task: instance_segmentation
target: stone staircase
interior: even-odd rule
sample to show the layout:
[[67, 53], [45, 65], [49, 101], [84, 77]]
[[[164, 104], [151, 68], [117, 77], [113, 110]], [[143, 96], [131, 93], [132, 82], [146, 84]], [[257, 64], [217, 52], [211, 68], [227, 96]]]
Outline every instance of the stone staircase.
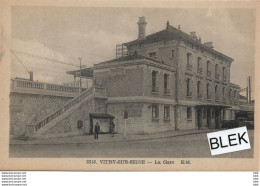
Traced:
[[90, 101], [94, 99], [95, 95], [95, 90], [92, 86], [90, 89], [88, 89], [83, 92], [78, 96], [74, 98], [59, 108], [48, 115], [42, 119], [35, 125], [33, 125], [33, 127], [30, 131], [29, 133], [27, 130], [27, 136], [32, 137], [37, 137], [43, 134], [50, 129], [67, 117], [72, 113], [76, 111], [81, 105]]

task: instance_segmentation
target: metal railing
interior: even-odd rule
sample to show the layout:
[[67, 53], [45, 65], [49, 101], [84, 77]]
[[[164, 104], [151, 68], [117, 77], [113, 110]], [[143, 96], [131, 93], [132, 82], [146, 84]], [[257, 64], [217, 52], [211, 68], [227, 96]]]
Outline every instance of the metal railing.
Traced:
[[211, 76], [211, 71], [207, 71], [207, 76]]
[[198, 73], [202, 73], [202, 68], [198, 67], [197, 69]]
[[81, 94], [77, 97], [74, 98], [64, 105], [50, 114], [39, 122], [35, 127], [35, 131], [37, 131], [41, 128], [43, 127], [54, 119], [66, 112], [66, 111], [82, 101], [84, 99], [89, 96], [89, 95], [93, 93], [93, 87], [91, 88], [86, 90]]
[[218, 79], [219, 79], [219, 74], [215, 74], [215, 78]]

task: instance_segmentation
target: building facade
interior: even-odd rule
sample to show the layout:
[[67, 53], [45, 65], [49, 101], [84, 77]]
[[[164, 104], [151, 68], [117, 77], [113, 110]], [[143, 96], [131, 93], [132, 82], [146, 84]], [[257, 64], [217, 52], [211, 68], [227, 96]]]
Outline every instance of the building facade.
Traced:
[[145, 31], [146, 22], [144, 17], [140, 17], [138, 24], [139, 30], [138, 39], [124, 44], [127, 47], [129, 56], [101, 63], [94, 65], [93, 72], [94, 84], [105, 87], [107, 91], [107, 112], [115, 116], [118, 121], [119, 126], [119, 131], [123, 131], [123, 114], [126, 109], [129, 113], [128, 126], [128, 131], [135, 133], [157, 132], [168, 130], [177, 130], [215, 128], [221, 127], [221, 121], [227, 119], [234, 119], [236, 110], [239, 110], [239, 94], [240, 86], [230, 83], [230, 70], [233, 59], [215, 50], [212, 42], [201, 44], [201, 39], [196, 37], [196, 32], [191, 32], [189, 36], [178, 28], [173, 27], [167, 21], [166, 29], [150, 35], [146, 36]]
[[[79, 90], [79, 87], [57, 86], [57, 90], [48, 89], [49, 85], [41, 85], [37, 82], [27, 82], [14, 85], [13, 93], [27, 93], [28, 91], [39, 94], [54, 94], [53, 92], [65, 95], [75, 93], [74, 97], [61, 107], [52, 110], [44, 117], [40, 117], [28, 125], [26, 134], [36, 138], [52, 136], [62, 136], [80, 134], [92, 134], [93, 123], [100, 119], [105, 122], [105, 132], [109, 132], [109, 128], [111, 117], [114, 121], [117, 133], [139, 134], [194, 129], [211, 129], [220, 128], [223, 120], [234, 120], [236, 111], [241, 110], [240, 87], [230, 82], [230, 69], [234, 59], [214, 50], [213, 42], [201, 43], [201, 39], [196, 37], [196, 31], [189, 34], [182, 32], [180, 27], [176, 28], [167, 23], [165, 29], [150, 35], [145, 34], [146, 24], [145, 17], [140, 17], [138, 24], [139, 31], [137, 40], [125, 43], [128, 55], [117, 55], [116, 59], [99, 63], [90, 68], [66, 72], [74, 76], [74, 83], [79, 76], [93, 80], [90, 84], [92, 87]], [[243, 109], [253, 111], [253, 107], [244, 102]], [[79, 121], [85, 125], [81, 129], [76, 125]], [[128, 118], [123, 117], [128, 113]]]

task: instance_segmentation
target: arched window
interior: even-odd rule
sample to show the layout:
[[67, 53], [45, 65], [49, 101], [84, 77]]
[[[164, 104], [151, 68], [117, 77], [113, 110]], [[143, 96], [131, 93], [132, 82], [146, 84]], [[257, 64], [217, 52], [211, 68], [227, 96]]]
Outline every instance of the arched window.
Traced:
[[210, 65], [210, 61], [207, 61], [207, 75], [210, 76], [211, 76]]
[[157, 85], [157, 71], [152, 71], [152, 92], [158, 92], [158, 89], [156, 85]]
[[225, 94], [226, 90], [224, 86], [222, 90], [223, 101], [227, 100], [226, 99]]
[[219, 67], [217, 63], [215, 66], [215, 78], [219, 79], [219, 71], [218, 73], [219, 69], [218, 70]]
[[207, 83], [207, 88], [206, 92], [207, 96], [207, 99], [210, 99], [210, 85], [211, 84]]
[[169, 77], [169, 74], [164, 74], [164, 93], [165, 93], [169, 94], [168, 83], [169, 79], [168, 81]]
[[216, 85], [215, 88], [215, 99], [218, 100], [219, 99], [218, 94], [218, 85]]
[[187, 53], [187, 62], [186, 66], [187, 64], [187, 69], [191, 69], [192, 67], [190, 59], [191, 59], [191, 53]]
[[191, 83], [191, 79], [189, 78], [187, 78], [186, 86], [187, 88], [187, 92], [186, 93], [188, 94], [186, 94], [189, 98], [191, 95], [190, 89]]
[[223, 67], [223, 73], [222, 71], [223, 75], [223, 80], [226, 81], [226, 69], [227, 68]]
[[200, 92], [201, 86], [201, 81], [198, 81], [197, 84], [197, 97], [199, 98], [203, 97], [201, 95], [201, 90]]

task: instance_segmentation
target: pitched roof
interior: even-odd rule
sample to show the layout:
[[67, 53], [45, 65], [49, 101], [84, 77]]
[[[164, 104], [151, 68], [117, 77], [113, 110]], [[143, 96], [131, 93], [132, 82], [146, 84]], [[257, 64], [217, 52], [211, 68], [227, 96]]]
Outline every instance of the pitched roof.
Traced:
[[123, 44], [127, 46], [145, 43], [150, 43], [150, 42], [171, 40], [174, 39], [181, 38], [189, 40], [191, 42], [195, 43], [201, 47], [217, 54], [231, 61], [233, 61], [233, 59], [213, 49], [206, 46], [196, 39], [197, 40], [192, 39], [190, 35], [186, 33], [179, 29], [177, 29], [174, 27], [170, 25], [168, 25], [166, 29], [160, 31], [146, 36], [146, 38], [141, 40], [137, 39]]

